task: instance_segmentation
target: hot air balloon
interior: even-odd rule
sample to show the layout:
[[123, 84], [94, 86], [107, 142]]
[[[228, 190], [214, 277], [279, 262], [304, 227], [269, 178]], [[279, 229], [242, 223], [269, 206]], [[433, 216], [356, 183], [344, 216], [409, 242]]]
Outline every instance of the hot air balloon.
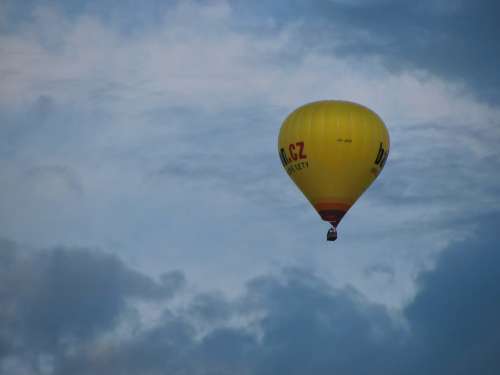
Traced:
[[390, 144], [388, 131], [380, 117], [368, 108], [352, 102], [332, 100], [326, 100], [307, 104], [300, 107], [287, 116], [281, 127], [278, 142], [278, 150], [282, 165], [287, 173], [316, 210], [322, 219], [330, 223], [331, 227], [327, 234], [327, 240], [334, 241], [337, 237], [337, 227], [345, 214], [381, 172], [388, 157]]

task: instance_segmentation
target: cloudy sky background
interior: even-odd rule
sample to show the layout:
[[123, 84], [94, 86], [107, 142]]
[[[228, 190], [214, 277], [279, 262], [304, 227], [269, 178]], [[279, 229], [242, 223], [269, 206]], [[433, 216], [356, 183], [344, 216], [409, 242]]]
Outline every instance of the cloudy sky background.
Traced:
[[[493, 1], [438, 1], [406, 2], [386, 0], [280, 1], [260, 5], [242, 1], [115, 2], [111, 1], [0, 1], [0, 277], [0, 373], [11, 374], [176, 374], [370, 373], [499, 373], [498, 327], [500, 284], [498, 237], [500, 221], [500, 75], [499, 6]], [[328, 98], [357, 101], [375, 110], [385, 121], [391, 134], [391, 153], [383, 173], [342, 221], [337, 243], [325, 243], [326, 226], [283, 172], [276, 150], [278, 129], [288, 113], [303, 103]]]

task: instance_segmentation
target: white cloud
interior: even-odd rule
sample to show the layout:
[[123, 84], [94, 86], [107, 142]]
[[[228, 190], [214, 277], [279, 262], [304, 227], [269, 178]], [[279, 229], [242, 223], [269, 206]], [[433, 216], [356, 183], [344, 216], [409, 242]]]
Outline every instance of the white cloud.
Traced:
[[[63, 242], [104, 247], [126, 252], [132, 263], [160, 272], [164, 263], [185, 269], [191, 279], [231, 291], [249, 277], [277, 266], [302, 263], [321, 268], [339, 283], [351, 283], [368, 292], [373, 298], [396, 304], [411, 293], [413, 271], [425, 265], [429, 255], [444, 247], [458, 231], [451, 228], [430, 229], [416, 238], [408, 229], [427, 221], [433, 225], [449, 216], [458, 217], [477, 203], [460, 200], [473, 195], [491, 199], [480, 184], [473, 184], [467, 192], [456, 192], [459, 205], [439, 199], [414, 207], [391, 205], [391, 212], [368, 196], [345, 220], [342, 229], [346, 235], [333, 247], [322, 244], [325, 227], [280, 170], [278, 157], [272, 160], [280, 121], [297, 105], [318, 99], [341, 98], [360, 102], [376, 110], [387, 123], [392, 134], [392, 151], [389, 162], [407, 162], [411, 170], [401, 170], [401, 175], [382, 174], [381, 179], [391, 186], [402, 180], [404, 189], [391, 194], [406, 197], [425, 195], [424, 176], [416, 175], [428, 157], [440, 159], [440, 152], [462, 147], [472, 156], [465, 168], [476, 168], [484, 157], [497, 157], [499, 110], [477, 101], [459, 85], [417, 70], [394, 74], [375, 58], [359, 60], [323, 54], [299, 45], [298, 30], [292, 26], [274, 34], [242, 32], [228, 2], [205, 4], [182, 2], [165, 12], [162, 26], [127, 35], [89, 14], [70, 20], [51, 8], [38, 8], [34, 13], [34, 25], [25, 25], [18, 33], [0, 35], [0, 108], [14, 120], [3, 126], [14, 140], [13, 155], [2, 161], [2, 180], [10, 181], [0, 194], [2, 234], [23, 241], [50, 244]], [[40, 166], [53, 170], [66, 170], [79, 181], [83, 195], [78, 197], [66, 190], [59, 174], [54, 183], [44, 179], [42, 184], [24, 177], [26, 172]], [[363, 270], [379, 260], [377, 250], [396, 271], [394, 282], [383, 293], [377, 292]], [[158, 177], [158, 172], [167, 165], [206, 167], [214, 178], [168, 174]], [[40, 97], [49, 97], [53, 105], [43, 126], [37, 123], [36, 104]], [[480, 174], [483, 184], [491, 183], [482, 171], [470, 171], [472, 181]], [[27, 112], [30, 124], [24, 133], [19, 128]], [[371, 215], [388, 217], [372, 227]], [[445, 166], [441, 166], [436, 177], [448, 178]], [[436, 189], [445, 182], [433, 180], [427, 183]], [[359, 228], [370, 236], [359, 235]], [[46, 190], [59, 191], [55, 196]]]
[[[4, 105], [25, 104], [41, 95], [50, 95], [61, 101], [83, 104], [90, 100], [104, 101], [110, 108], [139, 112], [149, 107], [178, 105], [215, 110], [226, 109], [230, 106], [244, 106], [247, 102], [283, 106], [288, 109], [305, 101], [328, 97], [346, 98], [367, 103], [399, 121], [425, 121], [451, 117], [466, 121], [488, 113], [488, 109], [460, 92], [460, 87], [419, 72], [391, 74], [374, 58], [358, 61], [319, 54], [297, 45], [297, 30], [292, 27], [276, 34], [259, 35], [237, 31], [229, 5], [225, 1], [206, 6], [183, 1], [177, 7], [166, 12], [161, 29], [148, 30], [138, 35], [124, 35], [93, 16], [80, 16], [73, 25], [51, 9], [39, 8], [35, 13], [35, 26], [28, 25], [22, 34], [2, 36], [0, 43], [4, 57], [0, 63], [2, 71], [12, 73], [4, 75], [0, 96]], [[46, 43], [57, 39], [59, 43]]]

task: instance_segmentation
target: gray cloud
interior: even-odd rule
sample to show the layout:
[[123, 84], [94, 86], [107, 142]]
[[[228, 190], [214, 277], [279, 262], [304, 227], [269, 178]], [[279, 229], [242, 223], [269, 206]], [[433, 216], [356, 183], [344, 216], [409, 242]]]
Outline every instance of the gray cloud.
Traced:
[[[412, 273], [428, 260], [426, 255], [440, 250], [457, 231], [456, 220], [494, 205], [499, 188], [494, 174], [497, 155], [477, 156], [471, 146], [462, 154], [462, 138], [468, 138], [489, 152], [499, 143], [493, 138], [476, 137], [473, 127], [495, 127], [496, 112], [433, 74], [424, 78], [414, 72], [400, 75], [382, 68], [378, 59], [348, 59], [328, 49], [327, 41], [340, 49], [353, 40], [328, 31], [339, 22], [334, 21], [315, 35], [325, 36], [324, 43], [299, 43], [298, 34], [313, 38], [299, 27], [312, 27], [312, 21], [297, 25], [291, 17], [309, 17], [325, 27], [324, 16], [316, 14], [318, 5], [297, 1], [265, 6], [263, 11], [284, 9], [282, 29], [243, 31], [234, 23], [254, 22], [230, 3], [181, 3], [166, 6], [166, 17], [160, 24], [135, 35], [121, 35], [114, 20], [102, 20], [100, 11], [82, 10], [70, 15], [57, 12], [52, 6], [30, 7], [27, 13], [34, 21], [1, 38], [7, 52], [1, 68], [18, 73], [15, 77], [4, 77], [2, 105], [2, 159], [1, 228], [4, 236], [28, 243], [49, 246], [59, 243], [101, 246], [156, 271], [166, 262], [211, 285], [239, 288], [246, 279], [277, 264], [308, 264], [342, 283], [352, 283], [374, 298], [397, 304], [411, 294]], [[323, 247], [324, 225], [284, 172], [276, 155], [276, 138], [280, 122], [295, 105], [319, 97], [346, 97], [368, 104], [386, 119], [394, 141], [386, 171], [344, 219], [341, 246], [361, 248], [354, 256], [345, 252], [309, 251]], [[362, 270], [377, 260], [384, 251], [398, 281], [379, 289]], [[51, 39], [55, 31], [63, 43], [63, 50], [48, 48], [40, 39]], [[471, 131], [456, 138], [458, 125], [467, 123]], [[83, 188], [84, 195], [71, 194], [71, 186]], [[326, 16], [330, 7], [345, 6], [338, 3], [324, 3]], [[414, 235], [415, 227], [424, 231], [417, 239]], [[297, 59], [287, 59], [286, 54], [299, 55]], [[38, 33], [39, 28], [47, 29], [47, 35]], [[385, 281], [383, 277], [372, 275], [374, 280]]]
[[[300, 29], [293, 47], [286, 52], [291, 58], [286, 61], [298, 61], [303, 51], [313, 49], [361, 58], [373, 55], [380, 57], [392, 70], [417, 69], [427, 70], [439, 76], [466, 83], [479, 97], [498, 104], [500, 82], [496, 71], [500, 58], [497, 38], [499, 27], [496, 16], [500, 11], [498, 2], [491, 0], [477, 2], [448, 0], [438, 1], [427, 0], [418, 2], [387, 0], [349, 1], [341, 0], [297, 1], [279, 0], [270, 4], [264, 3], [260, 4], [237, 1], [230, 2], [236, 17], [235, 26], [241, 29], [273, 33], [292, 24]], [[60, 2], [56, 5], [72, 22], [79, 14], [87, 13], [107, 22], [111, 20], [120, 33], [126, 35], [158, 27], [173, 5], [155, 0], [148, 1], [138, 7], [131, 1], [121, 2], [119, 7], [111, 1], [92, 1], [84, 2]], [[7, 16], [0, 25], [0, 31], [10, 31], [18, 29], [33, 21], [33, 8], [47, 3], [30, 0], [24, 2], [6, 1], [3, 9]], [[50, 38], [57, 39], [61, 36], [51, 34]]]
[[[481, 229], [474, 238], [454, 244], [442, 253], [434, 269], [423, 273], [418, 278], [419, 292], [403, 311], [400, 320], [382, 306], [368, 302], [353, 289], [335, 289], [309, 271], [287, 268], [281, 275], [260, 277], [249, 281], [245, 294], [236, 300], [229, 300], [218, 294], [198, 295], [183, 309], [166, 308], [158, 324], [130, 336], [103, 343], [96, 342], [97, 334], [112, 330], [120, 316], [124, 320], [125, 298], [155, 299], [170, 297], [184, 281], [180, 273], [171, 273], [161, 284], [129, 269], [115, 258], [86, 250], [53, 249], [20, 258], [13, 243], [2, 241], [1, 300], [2, 316], [0, 346], [4, 369], [9, 357], [40, 364], [40, 352], [50, 356], [54, 374], [96, 374], [116, 373], [127, 374], [220, 374], [241, 373], [246, 374], [361, 373], [496, 374], [500, 369], [497, 343], [500, 335], [496, 322], [500, 312], [500, 274], [495, 266], [500, 261], [496, 243], [496, 229], [500, 221], [498, 216], [483, 217]], [[70, 336], [78, 343], [73, 351], [64, 350], [64, 338]], [[196, 325], [212, 324], [213, 329], [199, 338]], [[242, 319], [239, 325], [217, 325], [236, 316]], [[39, 367], [32, 365], [33, 373], [39, 373]]]
[[[444, 123], [439, 124], [419, 124], [402, 129], [394, 129], [392, 133], [393, 148], [382, 178], [372, 188], [372, 198], [388, 206], [412, 208], [427, 205], [440, 205], [443, 209], [450, 210], [461, 208], [467, 211], [469, 215], [479, 215], [496, 207], [490, 203], [495, 202], [500, 186], [500, 181], [490, 173], [500, 165], [500, 153], [497, 149], [496, 145], [500, 139], [498, 134], [494, 128], [478, 129], [472, 124], [454, 126], [452, 130]], [[446, 216], [443, 220], [449, 223], [450, 217]]]
[[26, 172], [26, 177], [31, 184], [44, 186], [42, 185], [55, 181], [60, 182], [66, 190], [73, 192], [79, 195], [84, 194], [84, 188], [81, 180], [75, 170], [70, 167], [62, 165], [39, 165], [29, 168]]
[[72, 344], [79, 345], [97, 338], [102, 333], [113, 329], [127, 309], [127, 301], [131, 299], [149, 301], [161, 301], [170, 298], [184, 283], [183, 275], [177, 271], [165, 274], [157, 281], [130, 269], [114, 256], [84, 249], [70, 249], [60, 248], [32, 253], [24, 253], [14, 244], [3, 240], [0, 244], [0, 252], [2, 260], [0, 267], [0, 317], [0, 359], [19, 355], [29, 362], [36, 362], [39, 355], [46, 354], [54, 355], [68, 349]]
[[[175, 151], [173, 146], [162, 159], [167, 162], [152, 172], [151, 176], [167, 180], [173, 180], [184, 185], [193, 185], [210, 189], [217, 188], [232, 192], [253, 200], [269, 204], [278, 202], [283, 195], [276, 188], [284, 176], [279, 160], [276, 156], [275, 143], [276, 130], [269, 126], [270, 122], [277, 125], [281, 121], [276, 112], [266, 107], [261, 109], [244, 107], [234, 111], [212, 114], [199, 111], [200, 113], [190, 113], [191, 118], [185, 118], [187, 112], [177, 108], [154, 111], [148, 115], [148, 120], [157, 125], [172, 121], [174, 126], [183, 125], [176, 129], [177, 137]], [[262, 190], [268, 190], [268, 194], [262, 194]]]
[[434, 74], [464, 83], [474, 90], [478, 97], [498, 104], [500, 97], [500, 79], [496, 72], [500, 57], [500, 50], [497, 37], [500, 27], [495, 16], [500, 13], [500, 4], [493, 0], [475, 2], [467, 1], [421, 1], [417, 2], [386, 0], [353, 1], [337, 0], [323, 0], [312, 3], [308, 1], [282, 1], [273, 2], [273, 6], [240, 3], [236, 8], [261, 20], [267, 20], [272, 14], [274, 22], [270, 23], [269, 32], [276, 28], [286, 27], [292, 22], [299, 23], [301, 31], [300, 36], [302, 43], [295, 46], [296, 58], [300, 58], [301, 51], [313, 48], [350, 56], [356, 59], [374, 55], [382, 59], [392, 70], [423, 69]]
[[420, 275], [419, 280], [420, 291], [413, 302], [406, 308], [405, 313], [412, 325], [414, 349], [422, 356], [419, 361], [420, 373], [438, 373], [469, 374], [473, 373], [494, 374], [500, 370], [500, 350], [498, 346], [500, 335], [500, 327], [495, 323], [500, 315], [500, 272], [496, 266], [500, 260], [500, 254], [498, 250], [498, 227], [500, 219], [497, 215], [479, 219], [480, 231], [476, 237], [465, 242], [457, 243], [441, 255], [435, 270]]
[[[5, 99], [0, 115], [2, 137], [0, 151], [4, 180], [1, 224], [5, 236], [30, 243], [98, 243], [157, 269], [171, 263], [208, 285], [233, 285], [262, 270], [262, 263], [319, 265], [340, 282], [358, 283], [356, 273], [373, 285], [370, 298], [379, 298], [378, 284], [392, 297], [399, 286], [408, 284], [429, 253], [486, 220], [482, 215], [498, 208], [498, 138], [494, 133], [496, 114], [460, 92], [442, 90], [440, 78], [401, 77], [391, 72], [422, 67], [442, 77], [464, 79], [479, 91], [485, 82], [470, 75], [459, 54], [483, 57], [489, 40], [474, 52], [467, 43], [480, 37], [473, 30], [463, 47], [458, 41], [465, 34], [446, 20], [463, 20], [465, 10], [476, 5], [441, 2], [438, 9], [428, 1], [419, 5], [374, 1], [275, 2], [251, 7], [259, 22], [249, 18], [248, 5], [202, 7], [210, 20], [198, 29], [197, 4], [171, 10], [172, 19], [163, 20], [164, 4], [153, 11], [157, 24], [145, 34], [122, 39], [114, 21], [135, 24], [133, 3], [122, 8], [128, 17], [108, 17], [111, 4], [73, 9], [74, 14], [38, 20], [31, 2], [23, 14], [37, 22], [24, 24], [21, 35], [3, 35], [8, 51], [25, 51], [8, 54], [3, 72]], [[182, 273], [168, 273], [158, 282], [89, 250], [50, 249], [41, 254], [19, 256], [15, 244], [5, 242], [1, 256], [0, 317], [0, 372], [15, 374], [14, 367], [26, 362], [36, 372], [46, 365], [61, 373], [163, 372], [214, 373], [267, 373], [269, 369], [306, 372], [343, 367], [342, 358], [353, 358], [355, 337], [372, 368], [407, 370], [407, 363], [430, 361], [429, 371], [437, 369], [430, 332], [432, 313], [409, 306], [405, 314], [411, 334], [395, 324], [385, 309], [366, 301], [354, 290], [336, 290], [313, 274], [294, 268], [277, 277], [266, 276], [249, 283], [242, 300], [227, 299], [220, 293], [198, 295], [180, 309], [166, 311], [155, 327], [141, 327], [129, 338], [100, 340], [122, 325], [135, 327], [133, 298], [146, 304], [165, 300], [184, 283]], [[322, 224], [282, 171], [275, 150], [276, 131], [290, 106], [317, 95], [346, 95], [379, 106], [391, 129], [393, 148], [385, 172], [350, 214], [355, 220], [342, 228], [348, 241], [349, 229], [355, 241], [338, 243], [338, 248], [354, 246], [358, 251], [321, 252], [315, 232]], [[433, 54], [440, 46], [455, 59], [446, 71], [441, 52]], [[375, 55], [391, 67], [389, 74], [366, 56]], [[68, 51], [81, 52], [80, 57], [53, 51], [58, 42]], [[170, 80], [187, 67], [193, 79]], [[434, 288], [423, 277], [420, 298]], [[187, 41], [164, 38], [188, 30]], [[66, 290], [78, 288], [84, 293], [77, 301]], [[361, 61], [351, 72], [348, 56]], [[47, 33], [38, 44], [38, 28], [46, 28]], [[259, 25], [257, 34], [238, 31]], [[144, 55], [144, 43], [152, 48], [151, 59]], [[483, 358], [469, 355], [473, 368]], [[121, 84], [134, 75], [139, 83]], [[96, 269], [102, 275], [87, 281]], [[152, 12], [147, 2], [140, 12]], [[70, 190], [84, 196], [64, 195]], [[443, 343], [453, 329], [439, 338]], [[479, 67], [478, 78], [488, 73]], [[375, 82], [367, 83], [373, 73]]]
[[372, 34], [380, 36], [384, 42], [382, 46], [370, 42], [360, 43], [355, 40], [344, 48], [346, 52], [360, 54], [373, 52], [385, 57], [390, 65], [397, 66], [410, 65], [430, 70], [438, 75], [465, 82], [474, 89], [480, 97], [498, 102], [499, 98], [499, 81], [494, 69], [500, 60], [500, 51], [495, 36], [500, 30], [494, 15], [500, 12], [499, 4], [495, 1], [467, 2], [456, 2], [448, 1], [440, 2], [443, 6], [437, 8], [435, 2], [404, 3], [395, 1], [350, 6], [346, 5], [336, 7], [338, 19], [344, 19], [343, 25], [353, 29], [364, 30]]
[[[166, 314], [160, 325], [126, 342], [119, 343], [109, 349], [96, 353], [92, 348], [78, 356], [66, 358], [61, 364], [60, 373], [91, 374], [104, 374], [110, 371], [125, 374], [147, 373], [198, 374], [269, 374], [284, 373], [297, 374], [312, 371], [316, 373], [330, 373], [335, 370], [355, 373], [368, 367], [382, 366], [387, 348], [393, 346], [398, 333], [390, 318], [382, 307], [368, 305], [353, 291], [336, 291], [310, 273], [294, 269], [286, 270], [283, 280], [272, 277], [263, 277], [252, 281], [244, 298], [233, 308], [248, 311], [265, 311], [265, 317], [257, 322], [263, 335], [259, 340], [250, 327], [233, 328], [227, 327], [215, 329], [200, 340], [195, 339], [193, 328], [183, 316]], [[213, 319], [214, 308], [212, 313], [199, 315], [199, 319]], [[221, 303], [215, 298], [214, 303]], [[227, 314], [222, 310], [221, 316]]]

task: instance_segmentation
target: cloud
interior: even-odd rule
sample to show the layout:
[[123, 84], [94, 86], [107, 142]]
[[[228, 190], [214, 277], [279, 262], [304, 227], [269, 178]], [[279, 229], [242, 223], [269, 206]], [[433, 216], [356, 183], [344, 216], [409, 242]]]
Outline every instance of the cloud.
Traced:
[[494, 344], [500, 338], [500, 330], [494, 321], [500, 312], [500, 303], [497, 297], [500, 291], [499, 282], [500, 274], [494, 265], [500, 260], [497, 243], [496, 229], [499, 222], [498, 215], [479, 218], [480, 232], [470, 241], [454, 243], [440, 258], [435, 270], [421, 274], [418, 282], [420, 290], [413, 302], [405, 309], [405, 313], [412, 325], [415, 347], [427, 361], [420, 361], [422, 371], [429, 373], [445, 373], [468, 374], [475, 372], [490, 374], [499, 371], [500, 364], [498, 347]]
[[[86, 250], [52, 249], [19, 257], [15, 243], [2, 241], [2, 287], [1, 365], [4, 371], [22, 363], [31, 364], [28, 373], [42, 373], [43, 363], [55, 374], [160, 373], [218, 374], [233, 373], [255, 374], [290, 373], [390, 373], [467, 374], [474, 373], [495, 374], [500, 368], [496, 344], [500, 335], [496, 322], [500, 309], [498, 299], [500, 274], [496, 271], [497, 257], [495, 231], [500, 218], [496, 215], [481, 218], [481, 230], [473, 239], [458, 241], [441, 254], [434, 268], [419, 274], [417, 295], [403, 310], [396, 312], [369, 301], [352, 288], [334, 288], [315, 274], [303, 269], [285, 269], [280, 274], [260, 276], [249, 281], [244, 294], [230, 300], [220, 294], [195, 294], [179, 306], [167, 306], [155, 324], [146, 326], [137, 323], [125, 311], [133, 307], [129, 300], [158, 301], [180, 293], [179, 286], [183, 283], [181, 274], [172, 273], [162, 284], [130, 269], [115, 258]], [[122, 325], [134, 325], [135, 330], [127, 336], [112, 336], [102, 340], [104, 333], [115, 330], [120, 319]]]
[[416, 3], [409, 3], [390, 0], [369, 0], [363, 1], [323, 0], [312, 3], [305, 1], [296, 1], [291, 4], [287, 1], [274, 2], [274, 6], [258, 6], [239, 3], [242, 10], [258, 19], [274, 19], [273, 27], [279, 29], [294, 23], [302, 30], [299, 35], [300, 47], [307, 50], [320, 49], [331, 51], [344, 56], [350, 56], [357, 60], [375, 56], [391, 69], [400, 71], [425, 70], [434, 75], [457, 82], [462, 82], [480, 98], [496, 105], [499, 103], [498, 79], [495, 73], [496, 63], [500, 58], [494, 35], [498, 35], [498, 23], [493, 15], [499, 12], [498, 3], [493, 0], [479, 2], [453, 1], [423, 1]]
[[[327, 15], [335, 4], [278, 3], [264, 7], [256, 4], [251, 13], [240, 3], [219, 1], [213, 3], [179, 2], [160, 5], [145, 4], [137, 13], [154, 14], [148, 27], [145, 22], [127, 33], [125, 25], [134, 23], [134, 4], [117, 7], [109, 4], [31, 5], [20, 13], [16, 26], [1, 34], [0, 89], [0, 176], [4, 183], [0, 197], [0, 226], [2, 235], [21, 241], [50, 247], [62, 243], [104, 247], [154, 274], [165, 262], [214, 287], [241, 288], [245, 280], [273, 267], [306, 264], [343, 285], [354, 284], [376, 299], [396, 305], [413, 294], [413, 277], [432, 255], [465, 231], [458, 219], [498, 209], [498, 181], [494, 174], [498, 151], [498, 108], [481, 103], [462, 83], [423, 67], [392, 69], [378, 53], [358, 55], [354, 49], [340, 47], [364, 45], [358, 36], [345, 39], [344, 22], [358, 14], [349, 7], [338, 11], [349, 15], [332, 23], [336, 32], [315, 32], [336, 48], [322, 48], [321, 41], [312, 43], [304, 28], [314, 27], [302, 17], [317, 17], [319, 28], [325, 26], [317, 12]], [[342, 98], [361, 102], [377, 111], [388, 125], [393, 143], [385, 172], [344, 219], [337, 249], [356, 247], [357, 253], [322, 251], [325, 226], [282, 171], [275, 147], [280, 122], [296, 105], [321, 98]], [[394, 273], [394, 282], [381, 288], [373, 279], [386, 280], [364, 271], [382, 255]], [[385, 33], [369, 32], [378, 41]], [[425, 228], [416, 239], [415, 228]]]
[[36, 363], [40, 355], [48, 354], [52, 355], [94, 340], [106, 331], [112, 330], [126, 312], [128, 300], [145, 301], [163, 301], [169, 299], [182, 287], [184, 280], [182, 273], [175, 271], [164, 274], [158, 282], [127, 267], [115, 256], [85, 249], [71, 249], [59, 248], [29, 253], [23, 253], [22, 249], [10, 242], [3, 240], [1, 246], [2, 261], [0, 272], [1, 323], [0, 328], [1, 357], [5, 360], [20, 355], [29, 363]]
[[[493, 214], [499, 210], [499, 110], [494, 99], [488, 104], [476, 97], [496, 99], [494, 38], [497, 22], [491, 19], [495, 6], [443, 1], [413, 5], [374, 1], [275, 2], [265, 5], [234, 1], [155, 3], [114, 5], [106, 2], [65, 2], [55, 7], [33, 2], [3, 2], [0, 8], [14, 17], [0, 16], [0, 137], [0, 234], [30, 245], [47, 247], [46, 252], [20, 255], [18, 244], [3, 242], [0, 282], [0, 339], [1, 373], [68, 373], [151, 372], [232, 373], [265, 373], [274, 370], [310, 372], [345, 368], [344, 358], [351, 358], [362, 371], [361, 353], [371, 367], [399, 373], [427, 360], [429, 372], [452, 368], [451, 355], [462, 355], [464, 369], [477, 368], [482, 361], [495, 370], [494, 357], [471, 331], [462, 332], [456, 327], [474, 324], [459, 316], [449, 323], [443, 301], [448, 279], [482, 299], [471, 278], [457, 279], [455, 268], [467, 273], [450, 254], [459, 253], [484, 274], [496, 279], [492, 269], [481, 269], [469, 248], [490, 246], [491, 240], [481, 242], [485, 223], [498, 221]], [[335, 249], [326, 248], [322, 223], [282, 171], [274, 146], [280, 122], [297, 104], [323, 98], [342, 98], [362, 102], [380, 113], [391, 133], [391, 153], [384, 174], [346, 216]], [[482, 350], [468, 350], [458, 339], [439, 363], [437, 342], [444, 343], [456, 333]], [[180, 292], [185, 276], [205, 291], [193, 297]], [[184, 270], [153, 279], [146, 275], [163, 273], [165, 266]], [[119, 258], [88, 250], [96, 245], [119, 254]], [[473, 312], [457, 295], [452, 309]], [[488, 343], [497, 332], [476, 324]], [[414, 280], [423, 269], [433, 268], [435, 259], [443, 259], [415, 285]], [[58, 243], [79, 244], [80, 249], [54, 248]], [[172, 298], [183, 296], [184, 306], [171, 306]], [[495, 287], [484, 280], [486, 294], [496, 294]], [[387, 306], [403, 309], [398, 321]], [[496, 315], [497, 305], [481, 300]], [[494, 254], [485, 250], [483, 256], [495, 263]], [[122, 258], [141, 269], [131, 271]], [[146, 325], [141, 314], [154, 315]], [[76, 301], [71, 289], [83, 294]]]

